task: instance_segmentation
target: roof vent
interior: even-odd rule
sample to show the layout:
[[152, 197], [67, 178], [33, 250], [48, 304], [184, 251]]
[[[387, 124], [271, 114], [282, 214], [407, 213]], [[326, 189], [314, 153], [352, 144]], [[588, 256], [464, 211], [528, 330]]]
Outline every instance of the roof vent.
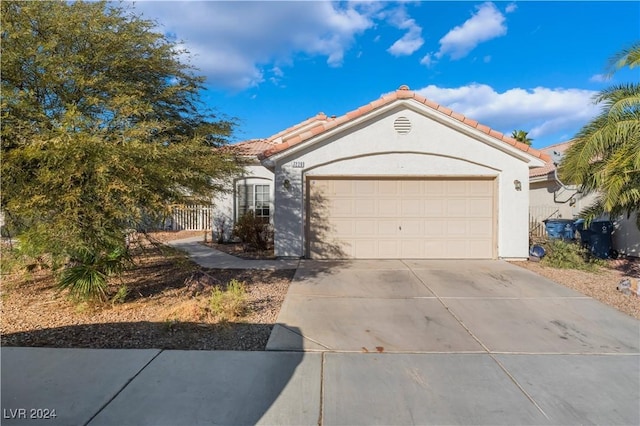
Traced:
[[411, 130], [411, 123], [409, 119], [403, 116], [399, 116], [394, 122], [394, 127], [395, 131], [399, 134], [408, 134]]

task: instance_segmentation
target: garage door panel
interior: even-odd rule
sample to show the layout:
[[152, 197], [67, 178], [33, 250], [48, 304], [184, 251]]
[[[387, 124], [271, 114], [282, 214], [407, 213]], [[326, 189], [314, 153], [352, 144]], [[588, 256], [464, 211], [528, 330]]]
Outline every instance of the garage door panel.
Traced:
[[468, 212], [470, 216], [477, 217], [482, 217], [491, 218], [493, 215], [493, 203], [491, 199], [481, 198], [474, 198], [469, 200], [468, 201]]
[[390, 181], [378, 181], [378, 194], [382, 196], [396, 196], [399, 192], [399, 181], [388, 180]]
[[479, 180], [475, 181], [468, 181], [468, 188], [470, 193], [475, 195], [489, 197], [493, 197], [493, 182], [485, 180]]
[[423, 189], [423, 182], [417, 181], [408, 180], [406, 181], [400, 181], [401, 194], [405, 195], [422, 195]]
[[369, 196], [377, 194], [377, 181], [362, 180], [364, 181], [355, 181], [355, 194], [362, 196]]
[[446, 223], [446, 235], [451, 238], [458, 237], [463, 237], [468, 234], [467, 223], [466, 221], [456, 220], [448, 220]]
[[360, 217], [367, 216], [372, 216], [377, 208], [377, 200], [370, 198], [364, 198], [357, 200], [353, 200], [353, 207], [356, 216]]
[[396, 218], [400, 216], [400, 206], [398, 202], [394, 199], [381, 199], [379, 203], [378, 202], [377, 216], [381, 217]]
[[358, 258], [493, 258], [494, 245], [494, 182], [490, 180], [380, 179], [311, 179], [309, 186], [309, 243], [310, 255], [315, 258], [353, 257]]
[[330, 211], [332, 216], [338, 216], [336, 217], [346, 216], [351, 217], [355, 215], [354, 200], [350, 199], [336, 198], [331, 201], [330, 206]]
[[455, 180], [451, 181], [446, 181], [446, 196], [455, 196], [464, 197], [468, 195], [467, 181], [460, 181]]
[[473, 258], [481, 258], [485, 253], [490, 252], [492, 248], [490, 242], [486, 240], [468, 240], [468, 256], [466, 257]]
[[400, 257], [399, 246], [399, 240], [384, 240], [379, 240], [378, 244], [378, 248], [379, 258], [396, 258]]
[[341, 180], [337, 181], [329, 181], [334, 184], [328, 188], [332, 191], [327, 195], [332, 195], [340, 197], [351, 196], [355, 195], [354, 186], [354, 182], [350, 181], [344, 181]]
[[491, 238], [493, 232], [492, 229], [492, 219], [484, 219], [482, 220], [470, 220], [468, 223], [468, 227], [467, 231], [469, 237], [478, 238], [484, 238], [486, 239]]
[[387, 219], [380, 219], [377, 221], [378, 229], [377, 235], [381, 237], [392, 237], [396, 238], [397, 236], [399, 227], [398, 220], [392, 219], [391, 220]]
[[370, 240], [366, 239], [364, 240], [356, 240], [354, 245], [355, 247], [355, 258], [374, 258], [378, 257], [378, 245], [376, 240]]
[[377, 222], [374, 220], [359, 220], [355, 222], [355, 237], [362, 236], [373, 236], [377, 235]]
[[417, 219], [403, 219], [399, 227], [399, 231], [402, 235], [403, 238], [413, 238], [420, 237], [424, 235], [424, 230], [425, 224], [424, 219], [421, 218]]
[[402, 240], [400, 246], [401, 248], [400, 257], [405, 258], [415, 258], [416, 254], [422, 252], [422, 241], [417, 239], [411, 240]]
[[435, 180], [431, 181], [424, 181], [424, 194], [433, 196], [438, 195], [444, 195], [447, 193], [446, 188], [446, 181], [438, 181]]
[[355, 235], [355, 227], [356, 221], [351, 219], [336, 219], [332, 221], [331, 226], [327, 227], [327, 231], [336, 236], [351, 236]]
[[468, 204], [467, 200], [463, 199], [446, 199], [446, 211], [445, 213], [447, 217], [468, 217]]
[[425, 225], [423, 229], [423, 236], [426, 238], [441, 238], [446, 235], [447, 223], [447, 219], [439, 219], [435, 220], [425, 220]]
[[424, 204], [421, 198], [416, 199], [403, 199], [400, 201], [401, 205], [401, 217], [424, 217]]
[[424, 212], [424, 217], [434, 217], [432, 218], [442, 217], [446, 215], [445, 206], [445, 201], [447, 200], [436, 198], [429, 199], [423, 200]]

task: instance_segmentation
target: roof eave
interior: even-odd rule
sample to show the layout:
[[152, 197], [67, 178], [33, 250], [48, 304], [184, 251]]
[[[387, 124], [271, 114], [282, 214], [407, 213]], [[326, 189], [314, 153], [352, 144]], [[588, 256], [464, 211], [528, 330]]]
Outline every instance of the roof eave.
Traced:
[[368, 112], [352, 120], [347, 121], [308, 139], [268, 156], [261, 153], [259, 157], [264, 165], [266, 160], [271, 160], [273, 165], [285, 158], [293, 156], [299, 152], [336, 135], [384, 113], [403, 105], [427, 116], [442, 124], [466, 134], [471, 137], [482, 141], [499, 150], [528, 163], [529, 168], [543, 167], [546, 163], [544, 160], [508, 144], [504, 141], [479, 130], [459, 120], [432, 108], [413, 98], [401, 98], [394, 100]]

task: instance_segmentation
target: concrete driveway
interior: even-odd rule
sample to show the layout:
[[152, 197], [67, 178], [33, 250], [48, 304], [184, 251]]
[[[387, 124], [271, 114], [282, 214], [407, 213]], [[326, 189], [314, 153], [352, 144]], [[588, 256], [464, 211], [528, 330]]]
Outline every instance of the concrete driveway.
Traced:
[[303, 339], [284, 326], [277, 325], [266, 347], [270, 350], [307, 350], [315, 351], [444, 353], [621, 354], [639, 353], [638, 321], [583, 295], [517, 266], [501, 261], [384, 260], [340, 262], [302, 261], [292, 283], [277, 322], [298, 329]]
[[328, 424], [640, 424], [640, 322], [592, 299], [504, 261], [388, 261], [327, 262], [303, 261], [291, 285], [277, 323], [267, 346], [270, 350], [323, 352], [323, 382], [322, 419]]

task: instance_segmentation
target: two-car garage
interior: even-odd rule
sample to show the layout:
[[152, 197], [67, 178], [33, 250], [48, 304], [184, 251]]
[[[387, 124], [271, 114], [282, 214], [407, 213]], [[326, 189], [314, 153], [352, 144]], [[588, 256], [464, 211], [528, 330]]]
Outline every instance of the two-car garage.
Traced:
[[309, 177], [307, 181], [307, 215], [308, 255], [312, 258], [360, 258], [379, 259], [402, 258], [451, 258], [484, 259], [496, 257], [495, 230], [495, 178], [433, 178], [373, 178]]
[[429, 100], [403, 86], [397, 90], [340, 117], [331, 117], [321, 114], [274, 136], [272, 147], [261, 154], [262, 164], [274, 172], [274, 243], [276, 256], [325, 259], [525, 259], [528, 255], [529, 168], [545, 166], [548, 156], [501, 133]]

